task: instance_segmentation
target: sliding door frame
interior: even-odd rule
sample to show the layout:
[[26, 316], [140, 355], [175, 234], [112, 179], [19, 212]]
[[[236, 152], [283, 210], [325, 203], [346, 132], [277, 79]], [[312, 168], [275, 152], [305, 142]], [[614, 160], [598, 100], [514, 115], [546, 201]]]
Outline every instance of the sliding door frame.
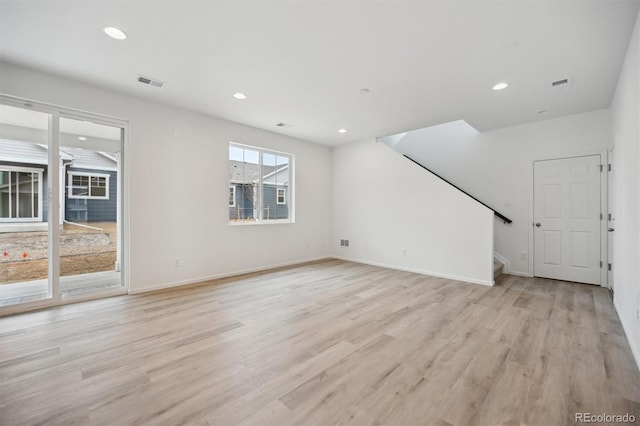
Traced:
[[[48, 262], [49, 298], [44, 300], [0, 307], [1, 316], [111, 296], [128, 294], [130, 279], [130, 236], [130, 220], [129, 207], [130, 203], [129, 130], [129, 122], [124, 119], [78, 110], [7, 95], [0, 93], [0, 104], [49, 114], [49, 143], [48, 147], [49, 177], [45, 195], [49, 203], [48, 232]], [[120, 270], [122, 286], [115, 288], [78, 294], [62, 295], [60, 291], [60, 228], [61, 208], [60, 179], [59, 155], [60, 151], [60, 121], [61, 117], [121, 128], [123, 135], [121, 139], [121, 156], [124, 160], [119, 163], [118, 183], [119, 197], [117, 212], [119, 243], [117, 260]]]

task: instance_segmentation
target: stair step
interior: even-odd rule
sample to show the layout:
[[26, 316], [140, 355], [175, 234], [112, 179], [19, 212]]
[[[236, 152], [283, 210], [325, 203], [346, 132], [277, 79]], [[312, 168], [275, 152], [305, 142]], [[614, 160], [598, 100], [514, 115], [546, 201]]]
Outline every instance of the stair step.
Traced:
[[495, 279], [501, 275], [503, 273], [504, 265], [500, 262], [494, 260], [494, 279]]

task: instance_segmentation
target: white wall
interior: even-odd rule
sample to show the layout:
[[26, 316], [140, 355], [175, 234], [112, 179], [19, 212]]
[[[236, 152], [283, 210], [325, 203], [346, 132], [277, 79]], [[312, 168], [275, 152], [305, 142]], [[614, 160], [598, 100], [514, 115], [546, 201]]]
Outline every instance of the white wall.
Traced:
[[[6, 64], [0, 64], [0, 92], [62, 106], [124, 118], [130, 121], [130, 171], [131, 211], [130, 289], [135, 291], [200, 280], [211, 277], [329, 256], [328, 238], [331, 227], [331, 150], [327, 147], [152, 102]], [[229, 141], [264, 147], [294, 153], [296, 163], [296, 223], [259, 226], [228, 226], [228, 178], [227, 165]], [[173, 267], [173, 258], [181, 259], [182, 267]]]
[[[370, 140], [333, 148], [333, 255], [341, 258], [476, 283], [492, 285], [493, 279], [493, 213], [489, 210], [407, 160], [384, 144]], [[339, 247], [339, 239], [349, 239], [349, 248]]]
[[640, 300], [640, 187], [640, 15], [639, 15], [619, 80], [611, 109], [613, 134], [615, 143], [614, 188], [616, 200], [614, 246], [613, 268], [614, 272], [614, 302], [637, 362], [640, 367], [640, 320], [638, 316]]
[[602, 152], [608, 148], [611, 142], [610, 125], [610, 115], [608, 109], [501, 129], [489, 132], [479, 133], [465, 123], [456, 122], [446, 125], [409, 132], [396, 146], [397, 150], [411, 156], [438, 174], [449, 180], [511, 219], [513, 223], [507, 225], [495, 218], [495, 251], [509, 261], [509, 272], [524, 275], [532, 273], [530, 265], [530, 239], [533, 190], [533, 161], [540, 159]]

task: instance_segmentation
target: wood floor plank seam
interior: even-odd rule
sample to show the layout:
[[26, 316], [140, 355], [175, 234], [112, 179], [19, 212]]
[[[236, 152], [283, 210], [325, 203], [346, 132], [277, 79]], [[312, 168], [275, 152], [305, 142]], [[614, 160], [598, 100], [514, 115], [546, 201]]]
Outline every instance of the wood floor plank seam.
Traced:
[[608, 290], [597, 287], [553, 280], [502, 275], [494, 288], [338, 260], [332, 259], [143, 294], [115, 297], [0, 318], [0, 425], [6, 425], [215, 425], [453, 425], [573, 425], [576, 412], [640, 415], [640, 376]]

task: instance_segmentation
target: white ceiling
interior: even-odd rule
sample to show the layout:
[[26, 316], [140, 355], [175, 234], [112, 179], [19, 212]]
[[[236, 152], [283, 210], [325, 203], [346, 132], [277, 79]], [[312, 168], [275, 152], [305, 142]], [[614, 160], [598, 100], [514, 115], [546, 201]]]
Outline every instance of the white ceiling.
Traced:
[[[284, 0], [173, 0], [0, 0], [0, 59], [273, 131], [331, 145], [401, 132], [460, 119], [482, 131], [606, 107], [610, 105], [638, 9], [638, 0], [452, 0], [446, 1]], [[114, 41], [100, 31], [106, 25], [121, 27], [130, 37], [125, 41]], [[166, 81], [163, 88], [142, 85], [136, 81], [138, 73]], [[569, 77], [570, 86], [553, 90], [550, 82]], [[511, 85], [499, 93], [490, 89], [499, 80]], [[236, 92], [244, 92], [249, 98], [240, 102], [231, 96]], [[274, 126], [280, 121], [294, 125], [284, 130]], [[369, 88], [370, 94], [360, 94], [360, 88]], [[339, 127], [348, 129], [346, 134], [338, 134]]]

